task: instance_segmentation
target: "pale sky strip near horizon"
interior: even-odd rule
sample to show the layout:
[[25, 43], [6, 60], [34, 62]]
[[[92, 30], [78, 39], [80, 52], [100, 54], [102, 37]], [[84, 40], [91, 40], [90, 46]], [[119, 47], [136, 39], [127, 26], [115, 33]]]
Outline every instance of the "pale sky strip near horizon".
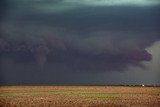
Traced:
[[158, 0], [17, 0], [11, 1], [13, 0], [7, 0], [16, 5], [17, 5], [18, 3], [19, 7], [24, 6], [25, 8], [25, 5], [30, 5], [30, 8], [35, 9], [36, 9], [42, 12], [45, 11], [49, 13], [56, 13], [65, 11], [72, 10], [89, 6], [93, 7], [112, 6], [130, 6], [147, 7], [160, 5], [160, 1]]
[[145, 6], [156, 5], [160, 4], [160, 1], [158, 0], [79, 0], [81, 1], [73, 0], [63, 0], [63, 2], [69, 3], [73, 3], [77, 4], [75, 3], [80, 4], [88, 5], [99, 6], [114, 6], [118, 5], [116, 6], [120, 5], [124, 6], [125, 5], [133, 5], [137, 6], [135, 5], [140, 6]]

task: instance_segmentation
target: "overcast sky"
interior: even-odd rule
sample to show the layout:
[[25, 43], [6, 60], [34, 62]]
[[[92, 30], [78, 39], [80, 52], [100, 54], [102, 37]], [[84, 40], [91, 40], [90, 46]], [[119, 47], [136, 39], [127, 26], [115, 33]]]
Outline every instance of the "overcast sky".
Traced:
[[145, 84], [160, 85], [160, 39], [160, 0], [78, 0], [5, 0], [1, 0], [0, 3], [0, 83], [31, 84]]

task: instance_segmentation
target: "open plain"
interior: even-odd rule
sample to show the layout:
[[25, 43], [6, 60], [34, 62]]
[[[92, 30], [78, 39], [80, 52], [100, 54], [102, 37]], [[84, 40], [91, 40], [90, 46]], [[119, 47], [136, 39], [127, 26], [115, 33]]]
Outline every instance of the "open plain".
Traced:
[[1, 86], [0, 89], [0, 107], [160, 107], [160, 87], [152, 87], [132, 86]]

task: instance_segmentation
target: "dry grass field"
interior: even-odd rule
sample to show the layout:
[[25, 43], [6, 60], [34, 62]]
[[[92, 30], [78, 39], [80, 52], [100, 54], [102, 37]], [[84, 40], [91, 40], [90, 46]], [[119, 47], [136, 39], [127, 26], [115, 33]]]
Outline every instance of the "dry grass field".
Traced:
[[126, 86], [1, 86], [0, 89], [0, 107], [160, 107], [160, 87], [136, 87], [130, 86], [132, 87]]

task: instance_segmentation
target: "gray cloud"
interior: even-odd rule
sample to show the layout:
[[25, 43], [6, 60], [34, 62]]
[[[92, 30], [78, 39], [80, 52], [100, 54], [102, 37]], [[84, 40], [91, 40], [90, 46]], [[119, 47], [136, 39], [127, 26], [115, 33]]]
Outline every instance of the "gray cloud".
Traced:
[[[96, 73], [118, 71], [126, 71], [129, 66], [144, 67], [143, 61], [152, 61], [152, 54], [148, 52], [147, 48], [153, 45], [153, 43], [160, 40], [159, 31], [159, 20], [160, 15], [159, 10], [159, 6], [151, 4], [149, 7], [149, 1], [141, 0], [148, 5], [146, 6], [130, 6], [126, 5], [127, 1], [122, 2], [127, 6], [120, 5], [118, 2], [111, 6], [105, 5], [101, 5], [95, 6], [96, 1], [92, 4], [86, 4], [90, 2], [85, 0], [81, 3], [72, 1], [68, 2], [64, 0], [59, 1], [55, 0], [51, 1], [52, 0], [42, 1], [44, 0], [24, 1], [17, 0], [10, 3], [7, 1], [10, 5], [5, 9], [7, 12], [0, 21], [1, 22], [0, 29], [0, 61], [2, 73], [5, 75], [9, 74], [11, 69], [17, 75], [25, 76], [21, 72], [28, 76], [32, 74], [37, 75], [43, 78], [43, 75], [46, 75], [46, 78], [57, 74], [66, 73], [72, 74], [73, 72], [82, 73], [87, 73], [92, 72]], [[24, 67], [31, 68], [29, 69], [24, 69]], [[6, 63], [10, 63], [7, 66]]]

